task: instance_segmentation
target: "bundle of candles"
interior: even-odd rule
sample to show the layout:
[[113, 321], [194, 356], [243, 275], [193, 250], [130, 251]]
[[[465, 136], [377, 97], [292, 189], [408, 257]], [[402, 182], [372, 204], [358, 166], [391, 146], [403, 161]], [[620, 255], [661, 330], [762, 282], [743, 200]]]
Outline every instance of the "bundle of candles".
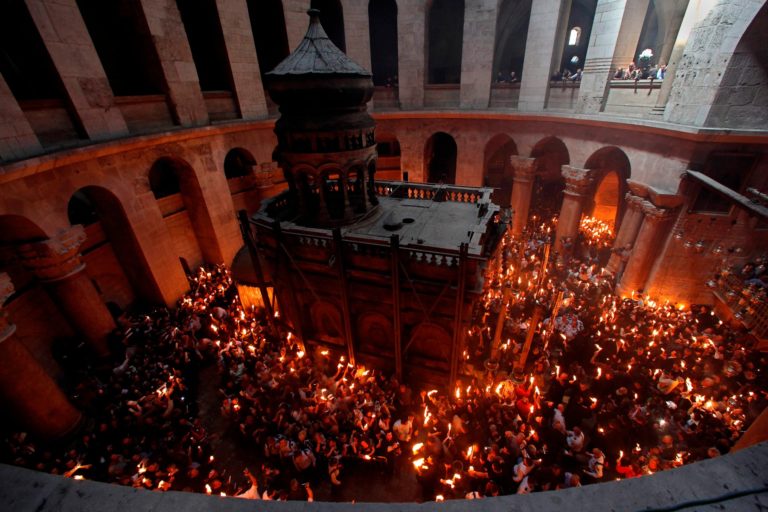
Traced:
[[[90, 375], [79, 388], [98, 390], [84, 406], [95, 426], [64, 452], [41, 446], [21, 433], [7, 437], [6, 461], [80, 479], [94, 479], [162, 491], [172, 489], [231, 496], [245, 493], [271, 499], [305, 499], [312, 494], [301, 482], [332, 489], [328, 499], [340, 499], [332, 490], [343, 486], [347, 469], [386, 473], [409, 472], [421, 486], [421, 500], [442, 500], [563, 488], [609, 479], [639, 476], [726, 452], [766, 404], [765, 360], [750, 348], [749, 338], [721, 323], [710, 310], [654, 301], [647, 297], [616, 297], [596, 261], [572, 261], [564, 266], [552, 252], [553, 221], [534, 222], [524, 239], [505, 238], [497, 261], [489, 267], [484, 294], [467, 332], [461, 379], [448, 389], [425, 389], [415, 393], [380, 370], [353, 364], [339, 346], [308, 345], [289, 331], [273, 332], [261, 312], [242, 309], [228, 270], [221, 266], [202, 269], [189, 279], [193, 287], [174, 311], [159, 310], [135, 317], [123, 334], [126, 356], [105, 381]], [[224, 452], [231, 461], [223, 463], [221, 432], [210, 435], [197, 408], [198, 368], [215, 362], [220, 373], [221, 414], [234, 428], [234, 442], [265, 447], [262, 454]], [[482, 364], [492, 355], [494, 339], [498, 339], [498, 357], [490, 371]], [[347, 498], [365, 499], [366, 489], [345, 489]], [[523, 340], [533, 328], [529, 361]], [[261, 469], [243, 476], [239, 472], [248, 467]]]
[[579, 231], [588, 245], [600, 248], [607, 248], [612, 246], [615, 237], [611, 225], [604, 221], [594, 217], [584, 215], [580, 222]]

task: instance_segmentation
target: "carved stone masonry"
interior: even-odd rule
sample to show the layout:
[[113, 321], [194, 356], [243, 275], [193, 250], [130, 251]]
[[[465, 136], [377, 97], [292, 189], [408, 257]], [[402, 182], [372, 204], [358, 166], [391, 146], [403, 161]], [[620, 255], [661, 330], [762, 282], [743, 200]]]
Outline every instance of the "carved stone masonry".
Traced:
[[54, 237], [45, 241], [25, 244], [19, 246], [19, 252], [23, 265], [32, 272], [42, 281], [47, 282], [62, 280], [84, 269], [79, 250], [82, 244], [86, 239], [86, 235], [82, 225], [76, 225], [59, 233]]
[[536, 159], [517, 155], [510, 155], [510, 164], [514, 171], [513, 177], [514, 181], [520, 182], [525, 181], [533, 181], [537, 168]]
[[589, 194], [593, 186], [595, 177], [595, 171], [588, 169], [583, 169], [564, 164], [561, 168], [561, 173], [565, 181], [565, 193], [576, 196], [585, 196]]
[[646, 218], [649, 222], [658, 223], [671, 219], [674, 215], [674, 209], [660, 208], [647, 201], [643, 200], [641, 206], [642, 211]]
[[627, 205], [628, 209], [632, 209], [638, 211], [642, 210], [643, 203], [648, 203], [640, 197], [628, 191], [625, 196], [625, 201]]

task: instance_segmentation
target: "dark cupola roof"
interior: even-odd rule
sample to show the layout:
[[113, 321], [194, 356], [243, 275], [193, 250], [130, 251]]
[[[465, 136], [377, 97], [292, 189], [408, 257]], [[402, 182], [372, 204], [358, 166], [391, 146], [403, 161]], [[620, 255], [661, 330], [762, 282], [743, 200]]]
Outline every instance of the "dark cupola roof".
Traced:
[[337, 47], [332, 42], [322, 27], [319, 17], [320, 11], [316, 9], [311, 9], [307, 11], [310, 17], [310, 23], [307, 31], [302, 41], [294, 51], [271, 71], [265, 74], [271, 77], [277, 77], [291, 75], [334, 75], [372, 77], [371, 73], [351, 59]]

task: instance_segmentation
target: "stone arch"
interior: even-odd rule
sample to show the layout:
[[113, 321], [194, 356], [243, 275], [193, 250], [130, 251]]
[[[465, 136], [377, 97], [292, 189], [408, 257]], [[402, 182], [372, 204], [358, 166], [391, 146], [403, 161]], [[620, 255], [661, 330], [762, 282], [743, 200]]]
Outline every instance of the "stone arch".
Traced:
[[592, 200], [585, 206], [584, 213], [598, 218], [610, 224], [617, 231], [623, 212], [624, 196], [628, 190], [627, 181], [630, 176], [631, 166], [627, 156], [619, 147], [612, 146], [598, 149], [586, 161], [585, 168], [596, 171], [594, 182]]
[[[186, 160], [176, 157], [161, 157], [155, 161], [151, 167], [148, 175], [152, 189], [162, 213], [180, 256], [184, 256], [194, 267], [203, 262], [216, 263], [223, 262], [223, 256], [197, 174]], [[170, 195], [158, 195], [152, 177], [162, 176], [163, 182], [171, 182], [172, 175], [178, 184], [178, 192]], [[185, 224], [194, 234], [194, 239], [175, 229], [175, 222]], [[185, 212], [188, 216], [188, 221], [183, 219]]]
[[311, 8], [320, 10], [320, 20], [323, 28], [333, 43], [342, 51], [346, 53], [345, 31], [343, 13], [343, 8], [340, 0], [311, 0]]
[[511, 81], [511, 72], [515, 72], [515, 80], [519, 81], [522, 73], [531, 9], [532, 0], [502, 0], [499, 9], [497, 18], [496, 35], [492, 73], [492, 79], [497, 82], [504, 82]]
[[439, 183], [454, 184], [456, 177], [457, 151], [457, 145], [454, 137], [447, 133], [443, 132], [436, 132], [426, 141], [424, 152], [424, 175], [427, 176], [427, 182], [434, 183]]
[[426, 18], [427, 28], [426, 32], [427, 36], [427, 84], [459, 84], [461, 77], [461, 68], [463, 37], [464, 13], [464, 0], [434, 0], [427, 7], [427, 14]]
[[344, 345], [344, 326], [340, 309], [333, 303], [323, 300], [318, 300], [311, 305], [310, 312], [314, 335], [318, 340], [337, 345]]
[[282, 0], [248, 0], [247, 4], [252, 32], [258, 58], [258, 63], [262, 77], [277, 66], [277, 65], [290, 54]]
[[358, 316], [356, 323], [357, 345], [360, 352], [380, 356], [390, 357], [394, 355], [394, 345], [393, 347], [394, 333], [393, 324], [390, 318], [381, 313], [373, 311], [366, 311]]
[[565, 185], [561, 172], [562, 165], [571, 163], [569, 152], [563, 141], [556, 137], [550, 136], [537, 142], [529, 155], [536, 160], [537, 173], [535, 180], [531, 208], [531, 215], [535, 215], [540, 218], [545, 217], [550, 218], [559, 211], [562, 202]]
[[431, 322], [424, 322], [419, 324], [412, 329], [408, 344], [409, 349], [405, 355], [408, 361], [417, 363], [435, 369], [447, 370], [450, 364], [450, 360], [452, 343], [452, 338], [450, 334], [446, 329], [439, 325]]
[[370, 0], [368, 7], [370, 41], [371, 55], [371, 62], [374, 85], [392, 87], [397, 83], [398, 67], [398, 35], [397, 26], [398, 8], [396, 0]]
[[367, 166], [362, 162], [356, 162], [346, 170], [346, 181], [347, 195], [350, 206], [355, 213], [361, 213], [365, 211], [366, 207], [366, 202], [365, 191], [368, 185], [366, 182], [367, 170]]
[[513, 171], [510, 165], [510, 156], [518, 154], [517, 147], [513, 139], [505, 134], [497, 134], [489, 140], [485, 147], [484, 154], [483, 181], [483, 185], [495, 188], [492, 197], [493, 202], [503, 207], [509, 207], [513, 184]]
[[[76, 190], [69, 199], [69, 206], [74, 202], [85, 203], [93, 210], [88, 214], [98, 219], [86, 228], [86, 238], [82, 250], [90, 276], [96, 283], [107, 301], [112, 301], [124, 308], [136, 299], [150, 304], [164, 304], [165, 301], [136, 236], [134, 229], [119, 198], [110, 190], [102, 186], [90, 185]], [[91, 272], [101, 272], [101, 275], [95, 275]], [[75, 222], [76, 217], [69, 219]]]
[[254, 171], [254, 167], [257, 163], [252, 154], [248, 150], [238, 147], [230, 150], [225, 157], [224, 164], [224, 169], [225, 175], [228, 180], [234, 178], [252, 176]]

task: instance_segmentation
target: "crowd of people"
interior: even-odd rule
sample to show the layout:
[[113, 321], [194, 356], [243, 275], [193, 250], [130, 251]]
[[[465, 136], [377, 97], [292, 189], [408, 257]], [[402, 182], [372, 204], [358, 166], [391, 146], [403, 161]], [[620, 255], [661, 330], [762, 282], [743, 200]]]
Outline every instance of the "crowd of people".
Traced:
[[[753, 350], [751, 337], [720, 322], [710, 308], [657, 303], [638, 292], [624, 298], [612, 294], [613, 276], [603, 270], [611, 235], [597, 222], [586, 222], [569, 255], [556, 255], [552, 245], [555, 219], [533, 216], [524, 238], [505, 237], [498, 259], [489, 267], [484, 298], [479, 303], [467, 336], [460, 381], [442, 390], [407, 385], [384, 373], [348, 362], [343, 354], [320, 345], [308, 345], [259, 311], [243, 309], [229, 271], [223, 265], [200, 270], [189, 279], [191, 288], [174, 310], [158, 309], [122, 320], [113, 351], [120, 358], [107, 373], [88, 369], [72, 397], [90, 419], [80, 436], [63, 446], [44, 445], [20, 432], [7, 434], [1, 460], [47, 472], [163, 491], [178, 490], [255, 499], [312, 500], [318, 486], [330, 487], [329, 500], [341, 499], [349, 472], [368, 472], [380, 480], [410, 471], [421, 486], [421, 500], [472, 498], [566, 488], [611, 479], [639, 476], [726, 453], [766, 404], [765, 356]], [[219, 463], [212, 448], [227, 432], [208, 432], [198, 410], [201, 368], [215, 364], [219, 370], [220, 415], [232, 426], [238, 443], [255, 453], [236, 471]], [[528, 353], [523, 344], [531, 327], [536, 331]]]
[[666, 65], [657, 65], [641, 67], [637, 66], [635, 62], [631, 62], [627, 68], [619, 68], [614, 75], [613, 79], [622, 80], [633, 80], [637, 81], [643, 79], [658, 80], [662, 80], [665, 78], [667, 67]]

